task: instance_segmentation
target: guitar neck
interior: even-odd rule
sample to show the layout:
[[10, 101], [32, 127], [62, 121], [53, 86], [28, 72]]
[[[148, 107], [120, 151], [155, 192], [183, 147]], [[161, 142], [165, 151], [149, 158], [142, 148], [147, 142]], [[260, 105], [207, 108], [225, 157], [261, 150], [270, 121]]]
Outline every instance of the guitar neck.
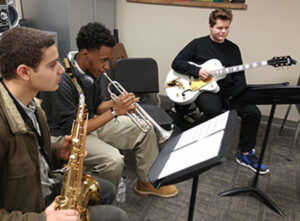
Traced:
[[217, 70], [211, 71], [211, 74], [214, 76], [222, 75], [227, 74], [233, 73], [241, 71], [248, 69], [259, 67], [266, 66], [268, 65], [268, 61], [266, 60], [263, 61], [250, 63], [249, 64], [245, 64], [234, 66], [229, 67]]

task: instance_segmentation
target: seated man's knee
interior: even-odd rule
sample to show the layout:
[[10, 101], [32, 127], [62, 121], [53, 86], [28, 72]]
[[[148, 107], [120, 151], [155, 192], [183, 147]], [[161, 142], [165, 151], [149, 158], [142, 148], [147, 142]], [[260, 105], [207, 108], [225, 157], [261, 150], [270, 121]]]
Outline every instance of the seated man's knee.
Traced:
[[261, 113], [259, 109], [255, 106], [254, 107], [251, 111], [251, 117], [253, 120], [260, 121], [261, 117]]
[[214, 108], [216, 109], [211, 109], [209, 113], [210, 116], [213, 117], [214, 117], [222, 113], [224, 111], [220, 108]]
[[124, 167], [124, 156], [121, 154], [117, 154], [119, 155], [116, 155], [112, 158], [110, 158], [108, 163], [109, 167], [110, 167], [114, 170], [112, 172], [117, 174], [121, 173]]
[[102, 193], [101, 192], [100, 204], [113, 204], [116, 194], [116, 189], [114, 185], [110, 182], [106, 180], [102, 179], [97, 179], [98, 182], [100, 186]]
[[218, 115], [222, 113], [222, 109], [223, 109], [222, 105], [222, 101], [217, 95], [210, 93], [204, 93], [200, 95], [199, 96], [195, 102], [200, 111], [205, 113], [213, 117]]
[[88, 207], [90, 214], [91, 221], [92, 220], [110, 220], [127, 221], [129, 220], [128, 216], [125, 211], [115, 206], [109, 205], [102, 205], [100, 206], [90, 206]]
[[119, 153], [118, 149], [116, 153], [117, 154], [109, 155], [105, 156], [105, 158], [99, 158], [97, 163], [96, 161], [92, 167], [93, 167], [92, 172], [96, 173], [107, 172], [114, 174], [118, 174], [122, 172], [119, 171], [122, 171], [124, 167], [124, 163], [123, 156]]
[[237, 109], [239, 115], [244, 121], [259, 122], [260, 122], [261, 117], [261, 113], [259, 109], [255, 106], [250, 105], [252, 106], [247, 106], [240, 109]]
[[255, 112], [256, 114], [256, 116], [260, 118], [261, 116], [261, 112], [257, 107]]
[[117, 208], [119, 209], [114, 211], [114, 216], [115, 220], [122, 221], [128, 221], [129, 219], [127, 214], [124, 210]]
[[211, 108], [206, 108], [203, 110], [201, 111], [203, 111], [203, 115], [208, 119], [209, 119], [213, 118], [217, 116], [223, 112], [222, 108], [210, 107]]

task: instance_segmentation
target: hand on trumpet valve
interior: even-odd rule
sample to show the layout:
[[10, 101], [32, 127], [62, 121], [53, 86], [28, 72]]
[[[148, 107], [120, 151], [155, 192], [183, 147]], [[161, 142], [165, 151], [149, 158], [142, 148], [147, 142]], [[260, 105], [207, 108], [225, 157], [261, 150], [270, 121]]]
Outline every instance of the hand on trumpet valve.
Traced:
[[120, 95], [119, 95], [115, 102], [114, 103], [113, 108], [118, 116], [125, 114], [129, 112], [134, 112], [134, 111], [137, 107], [138, 106], [134, 104], [139, 101], [139, 98], [135, 97], [136, 96], [132, 93], [124, 93]]

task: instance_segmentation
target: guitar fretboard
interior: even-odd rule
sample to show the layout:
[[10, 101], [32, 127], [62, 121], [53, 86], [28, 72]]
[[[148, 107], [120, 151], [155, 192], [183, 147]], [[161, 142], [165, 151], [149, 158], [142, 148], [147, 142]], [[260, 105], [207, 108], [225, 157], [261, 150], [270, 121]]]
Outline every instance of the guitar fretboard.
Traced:
[[214, 76], [219, 75], [228, 74], [241, 71], [248, 69], [259, 67], [265, 66], [268, 65], [268, 61], [266, 59], [265, 61], [255, 62], [252, 63], [239, 65], [225, 68], [217, 70], [211, 71], [211, 74]]

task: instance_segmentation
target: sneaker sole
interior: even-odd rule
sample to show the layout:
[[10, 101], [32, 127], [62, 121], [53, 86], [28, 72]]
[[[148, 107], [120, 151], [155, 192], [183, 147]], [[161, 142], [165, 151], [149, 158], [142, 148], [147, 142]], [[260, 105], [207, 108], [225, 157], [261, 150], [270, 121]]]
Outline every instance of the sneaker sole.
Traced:
[[[241, 165], [248, 168], [254, 172], [256, 173], [258, 171], [256, 169], [242, 162], [237, 158], [236, 157], [236, 162]], [[266, 174], [270, 172], [270, 170], [268, 169], [265, 171], [260, 171], [259, 174]]]
[[136, 188], [135, 186], [135, 191], [138, 195], [142, 196], [146, 196], [145, 197], [149, 195], [160, 196], [158, 197], [168, 198], [176, 196], [178, 193], [178, 189], [175, 193], [167, 195], [166, 195], [153, 192], [147, 191], [141, 191], [136, 189]]

